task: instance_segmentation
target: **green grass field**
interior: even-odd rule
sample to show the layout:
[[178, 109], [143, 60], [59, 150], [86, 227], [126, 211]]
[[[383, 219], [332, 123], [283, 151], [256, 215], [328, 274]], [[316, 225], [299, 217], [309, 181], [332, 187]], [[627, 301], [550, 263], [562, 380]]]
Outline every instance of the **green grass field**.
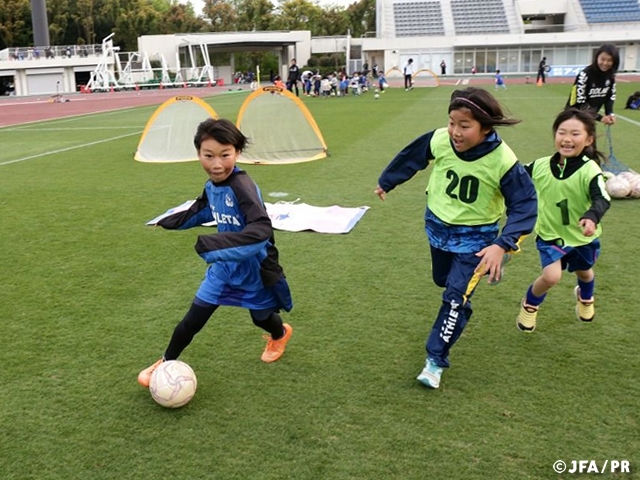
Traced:
[[[206, 177], [197, 162], [165, 165], [134, 162], [138, 137], [155, 106], [0, 129], [0, 427], [0, 476], [4, 479], [298, 479], [411, 479], [494, 480], [575, 478], [575, 474], [558, 475], [551, 467], [556, 460], [628, 460], [633, 473], [597, 475], [601, 478], [633, 478], [640, 465], [638, 347], [640, 329], [634, 302], [639, 266], [640, 200], [616, 200], [604, 219], [603, 252], [597, 266], [597, 320], [583, 325], [574, 319], [573, 276], [566, 275], [546, 299], [535, 334], [525, 335], [514, 327], [520, 299], [540, 270], [533, 237], [506, 270], [505, 280], [497, 287], [481, 284], [474, 298], [474, 316], [451, 353], [452, 368], [444, 373], [440, 391], [427, 390], [414, 379], [424, 364], [424, 343], [440, 303], [441, 290], [432, 283], [423, 218], [428, 170], [391, 192], [383, 204], [373, 193], [378, 176], [397, 151], [422, 132], [446, 125], [448, 100], [453, 86], [409, 91], [391, 89], [375, 101], [371, 93], [358, 98], [305, 99], [325, 137], [332, 156], [324, 160], [288, 166], [244, 166], [270, 202], [269, 192], [284, 192], [311, 205], [372, 206], [349, 235], [275, 232], [296, 305], [286, 318], [296, 329], [283, 359], [271, 365], [259, 361], [264, 342], [245, 310], [221, 308], [181, 357], [198, 374], [199, 390], [190, 405], [178, 410], [162, 409], [136, 381], [137, 372], [161, 356], [173, 329], [188, 308], [206, 267], [192, 248], [201, 229], [176, 232], [144, 226], [147, 220], [201, 193]], [[522, 124], [499, 131], [524, 164], [553, 152], [551, 122], [566, 100], [569, 85], [516, 85], [495, 94]], [[639, 84], [619, 83], [614, 145], [617, 158], [639, 172], [640, 114], [621, 108]], [[225, 95], [208, 99], [219, 115], [235, 120], [244, 95]], [[606, 150], [604, 128], [600, 125], [599, 149]]]

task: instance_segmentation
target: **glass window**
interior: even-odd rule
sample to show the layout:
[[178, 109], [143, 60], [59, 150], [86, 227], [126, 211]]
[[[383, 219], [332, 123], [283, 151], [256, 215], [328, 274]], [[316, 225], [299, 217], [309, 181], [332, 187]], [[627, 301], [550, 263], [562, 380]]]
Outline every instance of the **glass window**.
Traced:
[[508, 54], [508, 61], [507, 72], [519, 72], [519, 51], [516, 49], [509, 49]]
[[463, 69], [463, 53], [461, 52], [454, 52], [454, 73], [456, 74], [460, 74], [465, 73]]
[[535, 71], [535, 69], [532, 65], [531, 58], [531, 51], [527, 50], [523, 50], [521, 53], [521, 71], [526, 72], [531, 72]]
[[486, 73], [486, 52], [483, 48], [481, 51], [477, 51], [476, 54], [476, 69], [477, 67], [479, 73]]
[[561, 46], [559, 47], [555, 47], [552, 55], [547, 55], [547, 63], [550, 64], [565, 65], [569, 64], [567, 60], [567, 54], [566, 47]]
[[576, 59], [576, 65], [581, 65], [585, 66], [591, 63], [591, 56], [589, 47], [586, 47], [582, 46], [577, 48]]
[[486, 69], [485, 73], [490, 72], [495, 72], [495, 71], [497, 67], [497, 60], [496, 58], [497, 54], [496, 50], [487, 49], [486, 58]]
[[465, 51], [464, 54], [464, 72], [466, 73], [470, 73], [472, 68], [475, 64], [475, 51]]
[[499, 69], [503, 72], [504, 72], [508, 70], [508, 60], [509, 54], [508, 50], [503, 49], [499, 49], [497, 53], [497, 61], [494, 70], [489, 71], [494, 73], [495, 69]]

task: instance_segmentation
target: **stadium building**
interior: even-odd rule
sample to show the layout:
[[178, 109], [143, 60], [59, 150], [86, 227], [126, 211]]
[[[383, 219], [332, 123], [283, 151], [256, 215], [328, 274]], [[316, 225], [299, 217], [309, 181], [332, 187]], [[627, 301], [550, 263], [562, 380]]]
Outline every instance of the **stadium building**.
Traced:
[[[132, 88], [142, 83], [167, 86], [232, 84], [234, 72], [234, 53], [267, 50], [277, 52], [282, 75], [285, 79], [291, 58], [296, 58], [299, 65], [305, 65], [312, 54], [341, 52], [346, 54], [348, 74], [377, 64], [380, 71], [400, 75], [400, 69], [409, 58], [413, 59], [416, 70], [441, 75], [440, 65], [443, 60], [447, 66], [446, 75], [492, 74], [497, 69], [506, 74], [535, 75], [542, 57], [551, 66], [550, 77], [572, 77], [592, 60], [593, 51], [604, 43], [614, 43], [620, 50], [620, 72], [640, 72], [640, 0], [376, 0], [376, 30], [358, 38], [347, 35], [336, 37], [312, 37], [308, 31], [284, 32], [236, 32], [142, 36], [138, 40], [138, 52], [120, 53], [109, 37], [100, 45], [51, 47], [52, 53], [41, 47], [6, 49], [0, 52], [0, 87], [4, 85], [4, 94], [27, 95], [76, 92], [81, 89], [98, 90]], [[160, 68], [151, 66], [152, 62], [161, 64]]]

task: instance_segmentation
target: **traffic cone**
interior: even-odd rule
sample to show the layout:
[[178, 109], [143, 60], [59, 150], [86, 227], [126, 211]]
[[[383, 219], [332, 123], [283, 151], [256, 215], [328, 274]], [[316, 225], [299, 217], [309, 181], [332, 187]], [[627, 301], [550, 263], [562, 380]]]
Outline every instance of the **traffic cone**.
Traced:
[[541, 78], [539, 78], [536, 83], [537, 87], [541, 87], [543, 86], [543, 82]]

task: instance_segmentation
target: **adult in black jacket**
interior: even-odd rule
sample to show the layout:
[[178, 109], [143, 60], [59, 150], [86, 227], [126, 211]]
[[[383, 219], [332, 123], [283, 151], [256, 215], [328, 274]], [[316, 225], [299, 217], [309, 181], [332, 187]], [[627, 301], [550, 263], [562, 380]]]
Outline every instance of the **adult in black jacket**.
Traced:
[[541, 79], [542, 83], [546, 83], [546, 77], [545, 75], [547, 66], [546, 61], [546, 57], [543, 57], [541, 61], [539, 62], [539, 66], [536, 81], [537, 84]]
[[291, 64], [289, 68], [289, 72], [287, 82], [286, 84], [289, 91], [293, 91], [294, 86], [296, 95], [299, 96], [298, 81], [300, 81], [300, 70], [296, 63], [296, 59], [295, 58], [291, 60]]
[[[594, 114], [597, 120], [605, 124], [610, 125], [615, 123], [615, 117], [613, 111], [616, 92], [615, 77], [620, 62], [618, 50], [613, 44], [604, 44], [595, 52], [592, 63], [581, 71], [576, 77], [566, 106], [589, 110]], [[603, 105], [605, 110], [604, 115], [599, 113]]]

